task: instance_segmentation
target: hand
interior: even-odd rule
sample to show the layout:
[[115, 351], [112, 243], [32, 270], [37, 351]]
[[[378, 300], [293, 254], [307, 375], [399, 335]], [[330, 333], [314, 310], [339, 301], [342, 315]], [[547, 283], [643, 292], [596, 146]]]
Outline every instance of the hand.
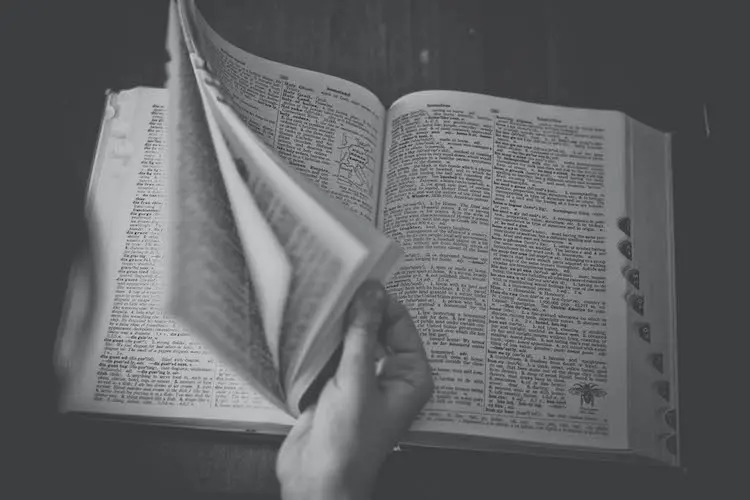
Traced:
[[[276, 465], [283, 498], [287, 500], [304, 499], [363, 499], [369, 497], [381, 464], [432, 394], [433, 386], [431, 371], [421, 340], [407, 309], [389, 296], [378, 282], [366, 282], [357, 292], [348, 310], [342, 357], [336, 373], [325, 385], [317, 402], [301, 415], [280, 449]], [[385, 345], [378, 345], [379, 334]], [[386, 355], [379, 359], [378, 351]]]

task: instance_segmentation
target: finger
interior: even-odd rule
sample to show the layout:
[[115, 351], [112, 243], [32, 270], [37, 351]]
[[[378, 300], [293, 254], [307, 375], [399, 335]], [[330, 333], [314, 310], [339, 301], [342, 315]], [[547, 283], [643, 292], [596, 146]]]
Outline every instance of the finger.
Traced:
[[301, 413], [288, 434], [288, 438], [293, 440], [302, 438], [310, 429], [312, 427], [316, 412], [317, 404], [313, 403], [305, 409], [305, 411]]
[[[302, 441], [305, 437], [309, 433], [313, 426], [316, 410], [316, 405], [314, 404], [306, 409], [299, 417], [290, 430], [282, 444], [279, 456], [286, 454], [285, 448], [289, 448], [293, 449], [298, 446], [298, 442]], [[278, 469], [278, 462], [277, 464], [277, 471]]]
[[410, 314], [407, 308], [394, 298], [389, 296], [385, 317], [385, 342], [387, 347], [394, 353], [410, 353], [421, 354], [426, 358], [423, 343]]
[[383, 408], [394, 424], [394, 432], [403, 433], [430, 398], [433, 392], [434, 384], [429, 363], [421, 354], [408, 353], [395, 355], [384, 358], [379, 379], [384, 396]]
[[[388, 351], [386, 347], [378, 340], [376, 343], [374, 352], [374, 356], [375, 360], [378, 360], [388, 355]], [[381, 325], [381, 329], [382, 331], [382, 327]]]
[[417, 352], [413, 353], [400, 353], [383, 358], [380, 374], [380, 380], [385, 392], [389, 393], [391, 397], [400, 397], [422, 399], [428, 399], [432, 392], [433, 388], [432, 369], [427, 358], [423, 353]]
[[335, 376], [336, 383], [341, 387], [353, 386], [358, 387], [375, 386], [375, 348], [386, 305], [386, 295], [381, 283], [369, 281], [363, 284], [356, 293], [348, 310], [345, 324], [347, 328], [345, 333], [343, 350], [341, 360]]
[[392, 354], [384, 359], [380, 368], [379, 381], [385, 396], [385, 410], [394, 422], [394, 432], [399, 433], [405, 430], [430, 398], [434, 387], [431, 368], [419, 333], [407, 308], [391, 297], [388, 304], [385, 321], [389, 326], [385, 330], [387, 345]]
[[385, 315], [382, 328], [388, 328], [392, 326], [400, 320], [402, 316], [408, 314], [408, 310], [393, 294], [387, 294], [386, 314]]

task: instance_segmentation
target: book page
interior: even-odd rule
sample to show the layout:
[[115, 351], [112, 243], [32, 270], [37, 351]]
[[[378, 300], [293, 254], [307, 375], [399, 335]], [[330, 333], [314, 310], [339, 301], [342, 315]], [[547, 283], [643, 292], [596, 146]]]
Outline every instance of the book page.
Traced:
[[[352, 236], [331, 221], [331, 215], [304, 195], [304, 191], [290, 179], [280, 174], [280, 168], [265, 151], [256, 137], [249, 134], [240, 122], [234, 130], [226, 119], [237, 118], [229, 112], [226, 117], [219, 107], [219, 96], [199, 78], [198, 82], [221, 163], [231, 164], [231, 169], [222, 164], [222, 174], [228, 186], [234, 189], [246, 189], [245, 196], [234, 201], [251, 200], [266, 220], [272, 235], [291, 264], [292, 275], [280, 330], [273, 344], [278, 347], [278, 368], [283, 387], [291, 386], [291, 373], [302, 355], [310, 333], [324, 321], [333, 301], [337, 300], [337, 292], [346, 286], [347, 280], [366, 256], [366, 249]], [[249, 240], [259, 235], [241, 228], [238, 233]], [[244, 225], [247, 221], [239, 216], [236, 223]], [[248, 133], [247, 137], [237, 137], [243, 132]]]
[[436, 392], [412, 430], [487, 436], [557, 444], [621, 448], [626, 446], [625, 290], [618, 263], [616, 221], [624, 212], [623, 171], [624, 118], [617, 113], [568, 109], [469, 94], [436, 91], [411, 94], [394, 103], [389, 112], [379, 221], [385, 233], [401, 244], [406, 254], [405, 262], [389, 284], [389, 289], [409, 307], [424, 340], [434, 371]]
[[[166, 118], [168, 99], [167, 90], [142, 88], [119, 93], [110, 100], [108, 116], [104, 123], [90, 185], [88, 206], [97, 226], [99, 308], [94, 311], [91, 332], [67, 332], [74, 335], [83, 333], [89, 341], [77, 363], [78, 370], [71, 374], [61, 405], [64, 410], [185, 421], [192, 419], [232, 423], [251, 429], [273, 427], [283, 432], [293, 420], [234, 375], [235, 371], [219, 361], [185, 329], [164, 313], [162, 297], [165, 285], [166, 167]], [[207, 287], [194, 289], [197, 294], [211, 294], [216, 291], [207, 282]], [[235, 292], [246, 300], [249, 288], [243, 285]], [[223, 254], [223, 266], [239, 262]], [[199, 269], [189, 269], [193, 277], [199, 274]], [[238, 310], [226, 314], [244, 314]], [[203, 244], [201, 252], [210, 250]], [[245, 275], [240, 267], [238, 276]]]
[[[206, 84], [200, 84], [204, 97], [223, 133], [222, 140], [231, 155], [233, 168], [224, 175], [228, 185], [244, 187], [265, 218], [292, 266], [293, 273], [279, 341], [281, 378], [287, 391], [287, 405], [294, 415], [298, 410], [298, 400], [339, 344], [341, 328], [336, 326], [351, 296], [366, 277], [384, 281], [401, 254], [400, 249], [371, 225], [325, 194], [306, 180], [300, 177], [246, 128], [231, 108], [225, 104], [217, 89]], [[237, 221], [241, 235], [249, 226], [239, 217]], [[246, 240], [258, 236], [249, 233]]]
[[[243, 198], [233, 193], [225, 183], [222, 171], [228, 161], [226, 149], [205, 112], [201, 95], [185, 45], [180, 42], [178, 21], [174, 13], [170, 18], [169, 46], [170, 56], [168, 87], [170, 96], [169, 115], [168, 209], [169, 223], [168, 239], [169, 285], [166, 304], [169, 312], [198, 335], [233, 368], [278, 406], [283, 407], [285, 396], [276, 362], [277, 356], [273, 351], [275, 332], [266, 332], [262, 309], [259, 295], [266, 291], [254, 281], [260, 276], [250, 274], [235, 216], [244, 213], [256, 216], [245, 220], [254, 226], [256, 238], [274, 238], [256, 207], [232, 205], [230, 198]], [[280, 282], [286, 279], [286, 274], [279, 274]]]
[[193, 6], [197, 49], [221, 84], [230, 105], [250, 129], [292, 166], [324, 191], [367, 220], [374, 223], [379, 189], [385, 110], [377, 97], [365, 88], [335, 77], [274, 62], [253, 55], [229, 43], [210, 27], [198, 9]]
[[[289, 260], [293, 271], [279, 340], [281, 377], [287, 393], [288, 408], [294, 415], [298, 410], [296, 403], [326, 363], [341, 340], [341, 328], [337, 325], [354, 291], [367, 278], [384, 281], [401, 255], [400, 250], [373, 225], [374, 183], [367, 187], [368, 204], [366, 213], [334, 194], [338, 191], [320, 185], [308, 176], [307, 165], [294, 164], [293, 159], [280, 157], [267, 141], [247, 126], [246, 110], [238, 109], [226, 85], [221, 83], [221, 70], [208, 64], [196, 39], [192, 15], [185, 1], [182, 5], [183, 27], [188, 46], [192, 48], [191, 60], [209, 113], [217, 122], [232, 157], [233, 168], [224, 174], [227, 185], [244, 187], [265, 217]], [[351, 143], [345, 147], [350, 161], [370, 161], [370, 148], [360, 141], [357, 147]], [[338, 119], [351, 112], [344, 127], [347, 131], [362, 110], [353, 109], [348, 99], [339, 109], [329, 109]], [[333, 84], [349, 89], [353, 95], [373, 96], [362, 88], [325, 76], [329, 92]], [[303, 112], [313, 121], [304, 125], [305, 130], [315, 130], [319, 112], [308, 109]], [[314, 83], [324, 76], [295, 69]], [[241, 237], [249, 226], [238, 219]], [[250, 58], [254, 70], [263, 61]], [[277, 125], [284, 128], [282, 112]], [[315, 104], [326, 107], [321, 97]], [[360, 179], [368, 182], [373, 179], [368, 175]], [[248, 233], [246, 241], [258, 236]], [[300, 147], [295, 146], [292, 152], [298, 152]]]

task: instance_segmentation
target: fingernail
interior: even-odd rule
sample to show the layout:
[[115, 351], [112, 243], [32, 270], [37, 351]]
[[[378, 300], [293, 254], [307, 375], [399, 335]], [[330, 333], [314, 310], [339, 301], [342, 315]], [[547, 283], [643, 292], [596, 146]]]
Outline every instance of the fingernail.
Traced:
[[350, 310], [349, 325], [367, 328], [371, 327], [382, 319], [382, 313], [385, 306], [385, 300], [386, 294], [381, 284], [375, 281], [368, 281], [361, 286], [355, 295]]

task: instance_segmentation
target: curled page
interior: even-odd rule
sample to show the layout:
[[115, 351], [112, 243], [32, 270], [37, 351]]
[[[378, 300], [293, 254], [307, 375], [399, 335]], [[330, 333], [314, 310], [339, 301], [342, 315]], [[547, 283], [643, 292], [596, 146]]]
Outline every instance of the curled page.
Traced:
[[[238, 209], [233, 203], [235, 196], [224, 178], [226, 158], [223, 139], [217, 139], [211, 116], [204, 108], [200, 89], [173, 9], [170, 14], [169, 49], [171, 59], [169, 69], [169, 134], [168, 217], [169, 297], [167, 307], [169, 312], [210, 347], [239, 375], [280, 408], [284, 407], [285, 395], [266, 337], [261, 298], [257, 292], [263, 289], [263, 284], [257, 285], [249, 267], [235, 216]], [[268, 242], [274, 239], [260, 238]]]
[[[212, 114], [211, 108], [205, 104], [206, 95], [203, 83], [210, 78], [204, 68], [204, 62], [194, 50], [190, 55], [190, 62], [201, 93], [211, 136], [215, 146], [220, 170], [225, 183], [232, 211], [239, 229], [238, 233], [255, 289], [255, 294], [259, 302], [266, 341], [271, 352], [276, 369], [280, 369], [279, 337], [292, 274], [290, 263], [282, 247], [249, 192], [244, 187], [244, 182], [240, 176], [238, 169]], [[184, 14], [180, 16], [183, 35], [188, 50], [194, 49], [189, 22]]]
[[[196, 55], [193, 60], [202, 76], [199, 81], [245, 187], [276, 236], [291, 264], [292, 274], [279, 340], [280, 370], [290, 411], [299, 412], [296, 402], [328, 360], [341, 340], [340, 328], [336, 327], [352, 294], [365, 278], [382, 279], [400, 254], [393, 242], [373, 227], [380, 145], [382, 141], [382, 105], [365, 90], [344, 81], [263, 60], [230, 45], [211, 29], [191, 1], [180, 2], [185, 30], [194, 30], [187, 37], [195, 41]], [[269, 100], [249, 91], [248, 86], [257, 89], [269, 82], [279, 93], [275, 93], [275, 111], [258, 116], [248, 111], [256, 105], [267, 109]], [[302, 135], [313, 140], [309, 145], [288, 139]], [[299, 98], [308, 104], [295, 107], [293, 118], [284, 110], [288, 105], [305, 104]], [[238, 231], [247, 229], [238, 217]], [[307, 94], [316, 95], [309, 101]]]

